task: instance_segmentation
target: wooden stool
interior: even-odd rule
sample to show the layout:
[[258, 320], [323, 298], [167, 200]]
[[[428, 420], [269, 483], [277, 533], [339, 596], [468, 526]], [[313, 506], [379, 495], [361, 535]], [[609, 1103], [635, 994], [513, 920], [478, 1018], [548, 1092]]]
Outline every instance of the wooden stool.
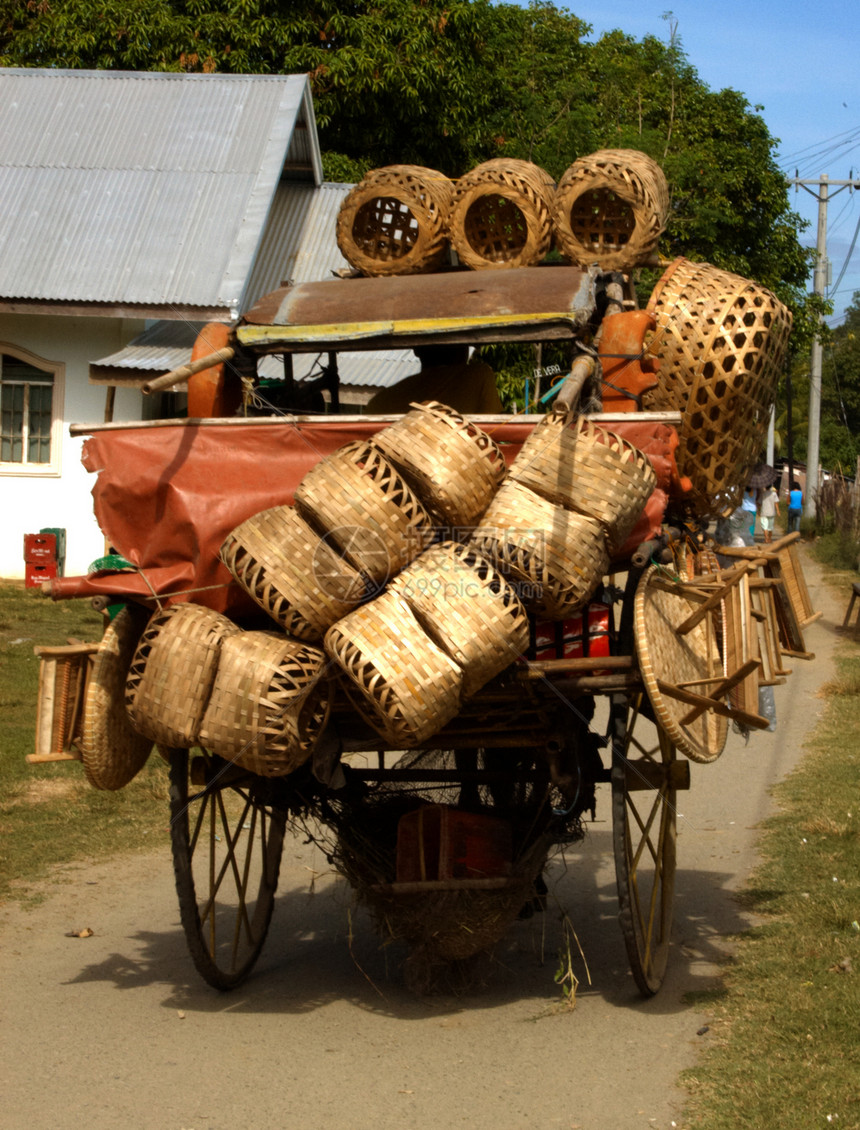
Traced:
[[[842, 630], [848, 630], [850, 619], [854, 605], [860, 595], [860, 583], [856, 582], [852, 584], [852, 593], [848, 608], [842, 626]], [[858, 609], [858, 615], [854, 627], [855, 636], [860, 630], [860, 609]]]

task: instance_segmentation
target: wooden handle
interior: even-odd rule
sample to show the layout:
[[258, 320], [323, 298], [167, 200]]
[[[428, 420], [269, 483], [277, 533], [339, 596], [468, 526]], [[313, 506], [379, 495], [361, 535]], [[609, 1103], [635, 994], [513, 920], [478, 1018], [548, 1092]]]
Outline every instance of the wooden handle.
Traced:
[[171, 387], [185, 380], [189, 377], [205, 369], [213, 367], [219, 363], [231, 360], [235, 355], [235, 349], [231, 347], [225, 347], [210, 354], [184, 365], [146, 383], [142, 387], [142, 393], [149, 394]]

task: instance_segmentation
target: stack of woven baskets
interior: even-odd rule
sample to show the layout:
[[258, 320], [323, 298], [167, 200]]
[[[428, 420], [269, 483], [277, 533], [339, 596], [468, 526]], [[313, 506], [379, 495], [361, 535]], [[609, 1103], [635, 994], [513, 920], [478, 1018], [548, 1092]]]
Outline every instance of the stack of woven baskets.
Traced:
[[458, 714], [463, 704], [529, 648], [529, 611], [549, 619], [566, 617], [586, 602], [603, 576], [613, 549], [623, 542], [656, 483], [650, 462], [630, 444], [591, 424], [561, 416], [546, 417], [523, 447], [508, 475], [501, 450], [487, 433], [443, 404], [422, 403], [369, 441], [349, 443], [318, 463], [297, 487], [293, 506], [279, 506], [254, 515], [230, 532], [219, 553], [234, 577], [274, 622], [273, 630], [244, 631], [222, 615], [191, 603], [175, 606], [151, 618], [136, 649], [127, 686], [127, 709], [137, 731], [168, 747], [200, 745], [263, 776], [289, 774], [311, 756], [326, 723], [336, 684], [357, 713], [392, 748], [411, 748], [427, 740]]
[[344, 199], [337, 221], [337, 243], [351, 267], [369, 276], [432, 272], [445, 266], [450, 246], [462, 264], [473, 269], [529, 266], [542, 262], [554, 243], [566, 261], [585, 268], [595, 262], [605, 270], [628, 270], [653, 256], [668, 216], [669, 198], [665, 177], [657, 164], [647, 154], [632, 150], [603, 150], [573, 162], [557, 185], [546, 171], [529, 161], [499, 158], [482, 163], [455, 182], [436, 170], [404, 164], [372, 170]]

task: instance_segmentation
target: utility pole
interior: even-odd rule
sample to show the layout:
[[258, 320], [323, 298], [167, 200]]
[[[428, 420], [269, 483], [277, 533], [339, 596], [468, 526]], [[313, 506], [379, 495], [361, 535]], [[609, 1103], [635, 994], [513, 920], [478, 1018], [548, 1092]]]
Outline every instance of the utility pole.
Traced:
[[[820, 334], [813, 341], [811, 352], [808, 424], [807, 471], [803, 512], [806, 517], [815, 518], [817, 498], [819, 490], [820, 428], [822, 365], [823, 353]], [[802, 188], [819, 201], [818, 214], [816, 256], [813, 284], [814, 293], [823, 298], [828, 280], [826, 246], [827, 220], [827, 204], [831, 197], [830, 189], [836, 187], [835, 195], [845, 188], [860, 189], [860, 184], [852, 180], [830, 180], [828, 176], [822, 174], [817, 180], [804, 180], [797, 177], [789, 179], [789, 183]], [[808, 186], [816, 186], [817, 191]]]

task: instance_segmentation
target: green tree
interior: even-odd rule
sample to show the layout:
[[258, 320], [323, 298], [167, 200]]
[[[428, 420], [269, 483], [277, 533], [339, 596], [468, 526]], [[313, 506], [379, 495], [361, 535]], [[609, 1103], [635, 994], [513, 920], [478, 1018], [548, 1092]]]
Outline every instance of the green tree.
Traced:
[[[309, 73], [327, 174], [353, 180], [369, 167], [402, 162], [429, 165], [457, 177], [477, 162], [501, 154], [533, 160], [557, 179], [575, 158], [602, 148], [636, 148], [654, 157], [666, 172], [673, 203], [660, 253], [708, 261], [772, 288], [795, 312], [795, 345], [809, 342], [819, 309], [805, 292], [810, 256], [798, 243], [801, 221], [789, 207], [787, 186], [774, 158], [775, 142], [758, 110], [737, 90], [710, 91], [686, 57], [676, 20], [668, 17], [666, 41], [651, 36], [639, 41], [619, 30], [585, 43], [590, 27], [570, 11], [545, 0], [533, 0], [529, 7], [483, 0], [177, 0], [0, 0], [0, 63], [6, 65], [248, 73]], [[640, 294], [645, 297], [657, 274], [644, 272]]]

